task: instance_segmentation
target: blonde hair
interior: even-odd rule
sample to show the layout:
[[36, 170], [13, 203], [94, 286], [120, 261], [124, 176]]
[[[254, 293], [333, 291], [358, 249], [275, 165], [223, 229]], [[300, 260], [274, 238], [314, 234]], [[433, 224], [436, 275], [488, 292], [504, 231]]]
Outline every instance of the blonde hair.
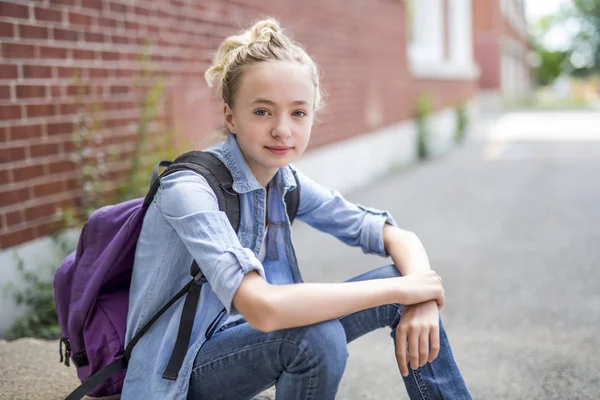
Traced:
[[270, 18], [256, 22], [251, 28], [236, 35], [226, 38], [221, 44], [213, 60], [213, 64], [205, 73], [205, 79], [210, 87], [216, 78], [220, 78], [218, 85], [218, 94], [226, 104], [233, 108], [235, 98], [246, 66], [262, 62], [273, 61], [284, 61], [296, 63], [308, 67], [311, 79], [315, 89], [314, 107], [316, 111], [323, 106], [323, 93], [320, 86], [318, 66], [308, 55], [302, 47], [283, 32], [277, 20]]

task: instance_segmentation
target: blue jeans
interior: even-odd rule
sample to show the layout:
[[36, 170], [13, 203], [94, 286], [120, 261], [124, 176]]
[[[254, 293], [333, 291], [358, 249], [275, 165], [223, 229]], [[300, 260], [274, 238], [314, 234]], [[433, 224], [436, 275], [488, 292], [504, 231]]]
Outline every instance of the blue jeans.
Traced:
[[[402, 305], [390, 304], [361, 311], [336, 319], [308, 326], [265, 333], [254, 329], [245, 322], [218, 331], [202, 346], [195, 359], [187, 399], [225, 399], [230, 400], [249, 399], [272, 385], [276, 385], [276, 396], [278, 400], [314, 399], [319, 400], [334, 399], [345, 368], [348, 354], [346, 345], [353, 340], [378, 328], [390, 327], [393, 339], [403, 311]], [[416, 370], [409, 369], [410, 373], [404, 380], [410, 399], [450, 399], [455, 400], [472, 399], [454, 360], [446, 334], [440, 321], [440, 352], [435, 360]], [[348, 281], [356, 281], [396, 277], [401, 275], [393, 264], [368, 272]]]

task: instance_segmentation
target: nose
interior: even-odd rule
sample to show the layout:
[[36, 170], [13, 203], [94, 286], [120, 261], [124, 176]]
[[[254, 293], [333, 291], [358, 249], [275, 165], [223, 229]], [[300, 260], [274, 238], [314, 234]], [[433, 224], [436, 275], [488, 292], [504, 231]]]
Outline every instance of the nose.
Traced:
[[272, 130], [272, 136], [277, 137], [284, 139], [288, 138], [292, 135], [292, 131], [290, 125], [290, 121], [289, 121], [285, 118], [280, 118], [275, 125]]

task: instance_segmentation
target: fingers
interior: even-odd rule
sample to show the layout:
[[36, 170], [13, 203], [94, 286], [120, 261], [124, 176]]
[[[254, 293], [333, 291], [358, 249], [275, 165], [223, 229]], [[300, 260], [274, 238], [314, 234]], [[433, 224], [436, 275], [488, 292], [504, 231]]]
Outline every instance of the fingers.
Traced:
[[407, 351], [407, 332], [405, 328], [399, 327], [397, 331], [396, 340], [396, 356], [401, 375], [404, 377], [408, 376], [409, 370], [408, 372]]
[[413, 370], [419, 368], [419, 334], [413, 330], [408, 337], [408, 349], [410, 362], [410, 366]]
[[430, 332], [429, 337], [431, 348], [429, 356], [428, 362], [432, 362], [438, 356], [440, 349], [440, 342], [439, 325], [433, 327]]
[[429, 336], [430, 336], [428, 331], [425, 331], [420, 333], [419, 340], [419, 367], [421, 367], [425, 365], [428, 361], [429, 351]]

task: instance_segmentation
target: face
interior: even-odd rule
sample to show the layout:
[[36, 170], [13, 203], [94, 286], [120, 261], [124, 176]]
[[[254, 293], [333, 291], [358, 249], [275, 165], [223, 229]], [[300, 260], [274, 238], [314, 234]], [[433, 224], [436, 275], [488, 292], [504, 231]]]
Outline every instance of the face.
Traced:
[[279, 169], [284, 167], [302, 155], [308, 145], [313, 121], [315, 91], [307, 67], [287, 62], [264, 62], [246, 67], [232, 108], [225, 104], [225, 122], [230, 131], [235, 134], [241, 150], [250, 168], [259, 182], [265, 187]]

